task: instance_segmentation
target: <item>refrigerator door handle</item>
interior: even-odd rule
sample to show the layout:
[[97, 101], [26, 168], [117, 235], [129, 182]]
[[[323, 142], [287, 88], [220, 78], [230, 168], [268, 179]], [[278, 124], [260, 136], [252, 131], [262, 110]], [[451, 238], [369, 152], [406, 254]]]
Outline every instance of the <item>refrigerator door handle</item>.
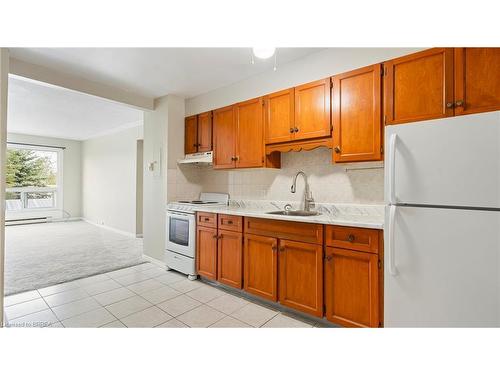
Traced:
[[391, 134], [389, 142], [389, 166], [388, 170], [389, 174], [388, 178], [389, 200], [389, 204], [396, 204], [395, 187], [395, 166], [396, 150], [396, 146], [397, 134]]
[[394, 205], [389, 206], [388, 241], [387, 248], [388, 246], [389, 260], [389, 273], [393, 276], [398, 276], [398, 271], [395, 264], [395, 258], [394, 235], [394, 231], [395, 221], [396, 207], [398, 207]]

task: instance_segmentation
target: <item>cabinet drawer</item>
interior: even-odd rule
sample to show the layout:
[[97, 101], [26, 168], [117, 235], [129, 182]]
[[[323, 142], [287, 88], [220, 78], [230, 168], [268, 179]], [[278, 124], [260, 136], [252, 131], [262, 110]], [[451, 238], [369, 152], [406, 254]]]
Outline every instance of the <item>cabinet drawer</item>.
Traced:
[[287, 221], [251, 218], [246, 217], [244, 221], [244, 229], [245, 233], [254, 234], [264, 236], [293, 240], [310, 243], [321, 244], [323, 243], [323, 225], [319, 224], [295, 222]]
[[329, 246], [373, 253], [377, 254], [379, 251], [379, 241], [380, 231], [375, 229], [370, 229], [353, 227], [333, 226], [326, 226], [326, 245]]
[[218, 228], [224, 230], [228, 230], [232, 231], [241, 232], [242, 230], [242, 217], [233, 215], [219, 214], [218, 217]]
[[197, 225], [202, 226], [213, 228], [217, 228], [217, 215], [216, 213], [198, 212], [197, 213]]

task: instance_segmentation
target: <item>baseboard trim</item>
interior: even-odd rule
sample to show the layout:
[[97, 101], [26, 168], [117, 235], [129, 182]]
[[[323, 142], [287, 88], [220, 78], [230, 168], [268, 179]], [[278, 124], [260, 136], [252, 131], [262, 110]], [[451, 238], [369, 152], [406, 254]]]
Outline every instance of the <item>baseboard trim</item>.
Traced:
[[93, 225], [107, 230], [112, 231], [116, 233], [124, 235], [128, 237], [136, 238], [136, 234], [134, 233], [129, 232], [121, 230], [108, 226], [100, 224], [97, 223], [85, 218], [82, 218], [82, 220], [88, 223]]
[[144, 254], [142, 256], [143, 260], [150, 262], [159, 266], [163, 268], [167, 267], [165, 266], [167, 265], [163, 262], [157, 259]]
[[46, 222], [59, 222], [76, 221], [80, 221], [84, 219], [81, 217], [70, 217], [68, 218], [60, 218], [50, 219]]

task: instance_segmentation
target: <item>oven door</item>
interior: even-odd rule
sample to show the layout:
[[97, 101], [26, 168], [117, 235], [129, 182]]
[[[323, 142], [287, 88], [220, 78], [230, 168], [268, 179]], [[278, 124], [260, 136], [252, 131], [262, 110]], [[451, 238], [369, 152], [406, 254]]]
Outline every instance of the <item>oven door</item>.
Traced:
[[167, 211], [166, 230], [166, 249], [190, 257], [194, 258], [195, 254], [195, 215], [186, 213]]

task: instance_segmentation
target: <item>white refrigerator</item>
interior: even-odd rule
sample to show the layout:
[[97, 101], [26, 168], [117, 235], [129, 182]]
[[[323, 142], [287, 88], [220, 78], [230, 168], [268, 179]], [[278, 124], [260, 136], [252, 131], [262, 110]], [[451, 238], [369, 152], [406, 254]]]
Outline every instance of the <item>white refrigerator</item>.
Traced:
[[386, 127], [385, 194], [386, 211], [384, 233], [385, 252], [384, 295], [384, 323], [386, 327], [500, 327], [500, 111]]

